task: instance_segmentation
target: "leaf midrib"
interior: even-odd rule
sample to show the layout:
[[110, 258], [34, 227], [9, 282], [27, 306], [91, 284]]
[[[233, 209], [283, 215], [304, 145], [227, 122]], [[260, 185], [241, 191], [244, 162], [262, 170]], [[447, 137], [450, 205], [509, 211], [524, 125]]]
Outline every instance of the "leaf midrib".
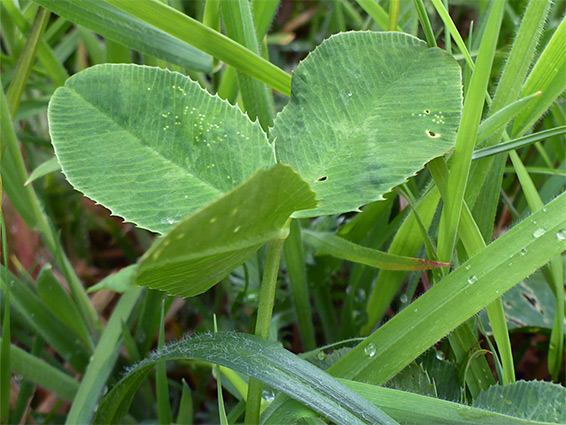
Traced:
[[181, 170], [185, 174], [196, 179], [204, 185], [209, 187], [216, 191], [221, 197], [225, 192], [217, 188], [210, 182], [204, 180], [197, 175], [191, 173], [188, 169], [164, 156], [162, 153], [150, 146], [144, 144], [142, 140], [128, 129], [115, 120], [102, 109], [90, 102], [78, 91], [68, 86], [64, 86], [70, 93], [75, 94], [78, 98], [98, 112], [122, 130], [126, 132], [137, 142], [143, 147], [151, 151], [168, 163], [173, 165]]

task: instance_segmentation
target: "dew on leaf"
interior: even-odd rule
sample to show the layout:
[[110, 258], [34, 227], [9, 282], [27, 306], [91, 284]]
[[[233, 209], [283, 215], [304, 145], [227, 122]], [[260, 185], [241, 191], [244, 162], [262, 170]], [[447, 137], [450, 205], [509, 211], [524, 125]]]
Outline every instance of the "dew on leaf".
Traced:
[[214, 217], [210, 219], [209, 222], [212, 223], [216, 222], [216, 218]]
[[475, 275], [471, 275], [467, 280], [468, 284], [472, 285], [472, 284], [476, 283], [478, 279]]
[[536, 239], [542, 236], [546, 233], [546, 230], [542, 228], [537, 228], [533, 233], [533, 237]]
[[562, 241], [566, 240], [566, 229], [562, 229], [556, 233], [557, 238]]
[[365, 354], [369, 356], [370, 357], [374, 357], [376, 353], [376, 348], [374, 344], [372, 343], [367, 344], [364, 349]]

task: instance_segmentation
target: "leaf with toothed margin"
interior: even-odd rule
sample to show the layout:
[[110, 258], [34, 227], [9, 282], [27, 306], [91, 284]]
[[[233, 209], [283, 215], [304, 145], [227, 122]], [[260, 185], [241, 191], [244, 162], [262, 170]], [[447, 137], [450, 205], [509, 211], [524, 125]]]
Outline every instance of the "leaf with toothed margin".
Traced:
[[414, 175], [429, 161], [444, 154], [454, 146], [462, 102], [460, 67], [450, 55], [438, 48], [428, 48], [425, 43], [410, 35], [399, 33], [351, 32], [332, 36], [318, 47], [293, 72], [291, 100], [277, 117], [270, 137], [275, 146], [277, 159], [292, 166], [312, 187], [320, 201], [319, 208], [294, 213], [293, 217], [312, 217], [354, 211], [371, 201], [382, 199], [382, 195]]
[[257, 171], [250, 179], [216, 201], [179, 223], [165, 236], [157, 241], [146, 253], [139, 264], [134, 277], [134, 282], [139, 285], [165, 291], [173, 295], [188, 297], [197, 295], [206, 291], [247, 260], [257, 249], [270, 240], [287, 237], [288, 228], [287, 222], [292, 212], [304, 209], [313, 208], [317, 205], [314, 194], [307, 183], [288, 166], [280, 163], [270, 169]]
[[275, 161], [273, 150], [258, 123], [253, 123], [236, 107], [205, 91], [196, 83], [181, 74], [147, 66], [106, 64], [87, 69], [73, 76], [54, 93], [49, 106], [50, 133], [57, 157], [68, 180], [75, 188], [129, 222], [158, 233], [166, 233], [177, 222], [219, 198], [247, 179], [259, 168], [273, 165]]

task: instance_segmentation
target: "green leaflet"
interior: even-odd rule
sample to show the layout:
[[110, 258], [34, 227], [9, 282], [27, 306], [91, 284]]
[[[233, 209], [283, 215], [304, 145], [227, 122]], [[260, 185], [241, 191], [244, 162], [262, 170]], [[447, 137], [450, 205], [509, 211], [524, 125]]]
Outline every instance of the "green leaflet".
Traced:
[[56, 153], [66, 177], [76, 189], [108, 208], [115, 214], [144, 228], [161, 233], [167, 232], [175, 223], [218, 198], [252, 175], [258, 168], [274, 164], [273, 153], [261, 128], [252, 122], [235, 107], [201, 89], [199, 85], [183, 75], [155, 68], [131, 65], [100, 65], [88, 69], [72, 77], [54, 94], [49, 107], [50, 132]]
[[486, 409], [503, 414], [515, 416], [527, 420], [548, 423], [563, 423], [566, 413], [566, 388], [560, 385], [549, 382], [535, 381], [520, 381], [503, 386], [493, 386], [478, 395], [474, 402], [474, 407]]
[[139, 264], [134, 279], [137, 284], [167, 291], [171, 294], [186, 297], [194, 296], [206, 291], [240, 265], [265, 243], [273, 239], [284, 239], [287, 235], [288, 229], [286, 225], [290, 215], [295, 211], [313, 207], [317, 205], [314, 194], [309, 187], [289, 166], [278, 164], [268, 170], [260, 170], [247, 181], [223, 197], [176, 225], [174, 229], [152, 246], [146, 253]]
[[294, 217], [311, 217], [352, 211], [374, 200], [382, 199], [382, 195], [415, 174], [430, 160], [445, 153], [454, 146], [462, 103], [460, 69], [455, 60], [440, 49], [427, 47], [426, 43], [406, 34], [394, 33], [350, 32], [331, 37], [314, 50], [293, 72], [291, 101], [277, 117], [270, 137], [275, 145], [277, 159], [292, 166], [312, 187], [320, 201], [320, 208], [295, 214]]

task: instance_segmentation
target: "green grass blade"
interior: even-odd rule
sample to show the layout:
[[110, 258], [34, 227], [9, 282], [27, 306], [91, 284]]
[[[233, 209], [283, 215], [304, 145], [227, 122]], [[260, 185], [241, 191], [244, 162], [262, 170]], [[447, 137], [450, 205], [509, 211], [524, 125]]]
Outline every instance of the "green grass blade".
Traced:
[[50, 13], [44, 9], [40, 9], [38, 12], [32, 25], [23, 51], [18, 61], [15, 72], [15, 76], [7, 90], [6, 95], [10, 113], [13, 117], [18, 109], [32, 66], [34, 62], [41, 38], [44, 32], [48, 22]]
[[560, 126], [552, 129], [544, 130], [498, 144], [480, 149], [475, 150], [472, 159], [474, 160], [483, 158], [502, 153], [506, 153], [514, 150], [522, 148], [554, 136], [566, 134], [566, 126]]
[[89, 353], [86, 344], [81, 342], [67, 326], [61, 322], [29, 288], [12, 274], [3, 267], [0, 270], [2, 281], [7, 278], [6, 285], [9, 285], [11, 306], [28, 319], [27, 323], [31, 324], [32, 328], [31, 330], [41, 336], [47, 342], [67, 361], [71, 364], [76, 371], [82, 372], [87, 365]]
[[105, 0], [109, 3], [155, 27], [182, 40], [232, 66], [288, 96], [290, 95], [291, 78], [287, 73], [239, 44], [197, 21], [157, 1], [135, 2], [124, 2], [120, 0]]
[[539, 91], [531, 95], [527, 96], [515, 101], [514, 102], [499, 110], [480, 123], [475, 143], [478, 145], [499, 130], [503, 129], [516, 115], [520, 113], [528, 107], [534, 102], [536, 98], [543, 93]]
[[54, 367], [48, 363], [28, 353], [15, 345], [11, 345], [10, 351], [12, 371], [31, 381], [58, 395], [65, 400], [72, 400], [74, 397], [79, 387], [78, 382], [71, 376]]
[[[368, 315], [368, 321], [361, 331], [361, 335], [367, 335], [374, 329], [382, 318], [392, 300], [402, 284], [406, 274], [398, 271], [381, 270], [369, 296], [366, 311]], [[414, 256], [423, 242], [420, 238], [415, 236], [419, 234], [419, 227], [414, 215], [410, 214], [400, 227], [389, 248], [388, 253], [393, 255]], [[423, 195], [419, 201], [415, 206], [424, 225], [427, 229], [430, 225], [440, 199], [440, 194], [437, 188], [433, 187]]]
[[[252, 53], [259, 54], [258, 43], [253, 22], [249, 0], [222, 0], [222, 14], [227, 36], [251, 51]], [[240, 90], [245, 111], [253, 122], [258, 119], [263, 129], [267, 132], [269, 128], [273, 126], [274, 114], [272, 104], [267, 87], [263, 83], [241, 71], [237, 71]]]
[[[554, 416], [556, 420], [527, 419], [537, 408], [530, 408], [530, 404], [526, 400], [523, 404], [517, 401], [526, 395], [515, 392], [516, 397], [513, 401], [513, 405], [509, 408], [510, 397], [500, 398], [508, 410], [513, 409], [512, 413], [501, 413], [489, 407], [479, 408], [413, 393], [389, 388], [381, 387], [361, 382], [339, 379], [340, 382], [365, 398], [373, 404], [381, 408], [394, 419], [402, 423], [408, 423], [417, 425], [443, 424], [458, 425], [525, 425], [529, 424], [538, 425], [556, 423], [560, 422], [560, 413]], [[274, 409], [269, 409], [262, 418], [261, 425], [274, 425], [282, 423], [290, 423], [308, 414], [307, 410], [292, 399], [286, 399]], [[564, 388], [557, 387], [555, 391], [546, 394], [554, 396], [555, 403], [550, 403], [547, 412], [551, 409], [556, 409], [560, 412], [564, 411], [563, 394]], [[494, 390], [504, 391], [513, 389], [507, 387], [495, 386]], [[530, 399], [537, 406], [536, 400], [540, 393], [535, 392]], [[552, 418], [552, 412], [546, 416]], [[539, 398], [541, 404], [545, 402]]]
[[257, 39], [260, 43], [266, 35], [279, 6], [280, 0], [251, 0], [251, 6], [254, 26], [256, 33]]
[[[46, 41], [40, 38], [37, 42], [37, 55], [49, 77], [56, 86], [61, 86], [68, 77], [68, 73], [63, 66], [57, 59], [52, 50], [49, 46]], [[19, 28], [24, 34], [30, 32], [30, 26], [26, 19], [15, 5], [14, 0], [2, 0], [2, 3], [6, 8], [11, 18], [18, 24]], [[43, 13], [40, 8], [38, 11], [38, 16]]]
[[564, 47], [566, 44], [566, 17], [563, 19], [545, 48], [531, 72], [522, 88], [521, 93], [524, 97], [541, 90], [542, 95], [524, 111], [514, 120], [512, 135], [516, 137], [525, 133], [544, 113], [548, 109], [558, 96], [566, 90], [566, 50]]
[[[563, 266], [563, 261], [562, 257], [557, 257], [551, 261], [550, 266], [551, 279], [556, 301], [556, 307], [554, 321], [551, 333], [548, 357], [548, 368], [553, 380], [557, 381], [563, 362], [564, 338], [564, 304], [563, 289], [564, 285]], [[510, 156], [522, 189], [528, 204], [531, 211], [536, 211], [543, 208], [544, 206], [536, 187], [531, 179], [518, 154], [514, 151], [511, 151]], [[565, 231], [563, 237], [566, 238], [566, 233]]]
[[[2, 319], [2, 335], [3, 339], [0, 348], [0, 402], [1, 406], [0, 411], [0, 421], [4, 423], [8, 423], [10, 410], [11, 377], [12, 371], [10, 349], [11, 330], [10, 327], [10, 292], [6, 290], [5, 294]], [[7, 288], [7, 283], [5, 279], [2, 278], [3, 288]], [[3, 243], [3, 251], [7, 252], [7, 246]], [[2, 233], [3, 241], [5, 242], [4, 232], [3, 230]], [[2, 219], [2, 230], [4, 229], [4, 223]], [[6, 253], [3, 257], [7, 257]]]
[[[169, 387], [167, 381], [166, 365], [163, 362], [156, 365], [156, 393], [159, 425], [165, 425], [172, 423], [171, 407], [169, 399]], [[160, 321], [158, 343], [158, 349], [162, 351], [165, 341], [165, 332], [164, 325], [165, 307], [166, 297], [161, 301]]]
[[127, 321], [143, 289], [138, 287], [134, 287], [122, 295], [110, 318], [94, 352], [66, 419], [66, 424], [70, 425], [82, 423], [90, 423], [97, 406], [98, 400], [109, 376], [114, 367], [121, 345], [122, 323]]
[[41, 164], [33, 170], [29, 177], [25, 183], [26, 186], [36, 180], [47, 175], [60, 170], [61, 167], [56, 157], [54, 157]]
[[134, 50], [160, 58], [169, 62], [182, 65], [194, 70], [205, 72], [210, 72], [212, 68], [212, 58], [208, 55], [181, 41], [108, 4], [102, 0], [33, 0], [60, 16]]
[[[457, 46], [466, 61], [467, 64], [473, 72], [474, 69], [474, 63], [463, 40], [458, 31], [447, 10], [441, 0], [430, 0], [448, 30], [449, 33], [456, 43]], [[448, 40], [449, 43], [449, 37]]]
[[432, 28], [428, 14], [424, 5], [423, 0], [414, 0], [413, 2], [416, 9], [419, 20], [427, 41], [430, 47], [435, 47], [437, 46], [435, 37], [434, 32]]
[[[389, 17], [387, 12], [379, 5], [377, 1], [373, 0], [355, 0], [359, 5], [383, 30], [387, 30], [389, 27]], [[398, 26], [397, 31], [403, 31]]]
[[140, 382], [144, 379], [157, 362], [169, 360], [196, 359], [218, 364], [260, 380], [275, 389], [284, 392], [324, 415], [337, 424], [391, 424], [396, 423], [379, 410], [316, 367], [275, 344], [252, 335], [220, 332], [212, 335], [196, 335], [183, 341], [170, 345], [162, 352], [157, 352], [133, 368], [130, 373], [116, 385], [100, 404], [94, 423], [118, 423], [122, 416], [127, 413], [131, 399]]
[[[349, 379], [358, 378], [371, 380], [377, 384], [386, 382], [424, 351], [506, 291], [566, 249], [565, 226], [563, 211], [566, 194], [562, 194], [544, 207], [546, 211], [540, 210], [510, 230], [449, 275], [379, 329], [329, 369], [332, 375]], [[437, 320], [441, 313], [443, 320]]]
[[455, 245], [463, 200], [476, 136], [484, 104], [484, 96], [488, 83], [498, 38], [498, 34], [504, 10], [504, 2], [496, 2], [491, 11], [487, 28], [482, 41], [475, 69], [473, 73], [468, 94], [465, 100], [461, 123], [459, 128], [448, 184], [439, 230], [438, 245], [438, 256], [443, 261], [450, 261]]
[[75, 304], [71, 298], [61, 286], [53, 274], [51, 265], [48, 264], [44, 266], [37, 279], [37, 289], [39, 296], [49, 310], [81, 339], [86, 346], [93, 350], [94, 348], [89, 332]]
[[317, 249], [318, 252], [331, 255], [337, 258], [387, 270], [401, 270], [405, 271], [420, 270], [424, 270], [448, 266], [450, 264], [427, 260], [397, 256], [392, 254], [383, 252], [355, 244], [328, 232], [318, 232], [304, 229], [303, 234], [304, 242]]
[[181, 400], [179, 404], [179, 411], [177, 417], [176, 423], [179, 424], [188, 425], [193, 423], [193, 405], [191, 389], [183, 378], [182, 383], [182, 393]]
[[306, 267], [302, 244], [301, 229], [296, 219], [292, 220], [290, 226], [290, 232], [284, 246], [284, 252], [286, 268], [289, 278], [289, 284], [295, 312], [297, 316], [297, 320], [303, 346], [306, 351], [310, 351], [316, 349], [316, 342], [309, 296], [309, 291], [306, 272]]

